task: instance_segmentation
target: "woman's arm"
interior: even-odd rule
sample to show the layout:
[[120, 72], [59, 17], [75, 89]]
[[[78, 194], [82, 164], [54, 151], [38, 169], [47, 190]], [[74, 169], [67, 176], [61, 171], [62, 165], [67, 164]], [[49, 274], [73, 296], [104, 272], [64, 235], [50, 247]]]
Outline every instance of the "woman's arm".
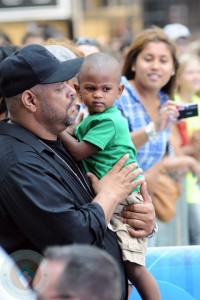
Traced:
[[184, 154], [193, 156], [194, 157], [198, 160], [200, 160], [200, 131], [198, 130], [199, 131], [195, 131], [192, 135], [190, 139], [188, 144], [182, 147], [182, 152], [183, 150]]
[[131, 138], [133, 143], [136, 148], [137, 149], [144, 145], [146, 143], [147, 143], [149, 139], [147, 134], [145, 130], [145, 127], [140, 129], [139, 130], [130, 132]]
[[137, 149], [143, 145], [150, 140], [154, 140], [156, 137], [158, 132], [164, 131], [166, 129], [172, 126], [174, 122], [175, 122], [178, 115], [178, 104], [175, 104], [172, 100], [168, 100], [160, 109], [156, 118], [146, 126], [130, 133], [132, 141]]

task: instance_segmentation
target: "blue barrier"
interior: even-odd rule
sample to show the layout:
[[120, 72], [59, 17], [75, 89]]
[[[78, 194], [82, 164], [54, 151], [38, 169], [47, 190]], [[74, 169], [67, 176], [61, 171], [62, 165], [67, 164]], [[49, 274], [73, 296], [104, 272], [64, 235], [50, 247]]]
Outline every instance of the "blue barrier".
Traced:
[[[159, 286], [161, 292], [162, 300], [200, 300], [200, 246], [177, 246], [173, 247], [149, 247], [147, 251], [146, 264], [147, 269], [149, 270], [156, 280]], [[135, 288], [133, 288], [129, 298], [129, 300], [141, 300], [141, 298], [137, 292]]]

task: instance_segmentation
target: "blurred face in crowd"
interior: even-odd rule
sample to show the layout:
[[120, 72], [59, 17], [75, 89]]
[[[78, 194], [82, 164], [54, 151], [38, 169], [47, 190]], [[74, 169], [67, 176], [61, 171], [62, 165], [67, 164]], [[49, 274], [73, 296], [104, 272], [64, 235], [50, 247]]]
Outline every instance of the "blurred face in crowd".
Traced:
[[[45, 259], [40, 266], [37, 271], [33, 282], [33, 286], [37, 294], [37, 300], [48, 300], [53, 299], [58, 300], [60, 299], [59, 294], [57, 290], [57, 285], [60, 277], [63, 271], [64, 266], [64, 262], [61, 260], [62, 261], [47, 260]], [[45, 278], [42, 286], [41, 286], [37, 283], [41, 281], [41, 274], [47, 274]]]
[[[182, 63], [180, 59], [180, 70], [178, 70], [177, 86], [179, 91], [181, 92], [196, 93], [200, 91], [200, 60], [198, 57], [186, 56], [187, 55], [183, 56], [183, 61], [185, 56], [185, 62]], [[188, 99], [189, 103], [190, 99]]]
[[93, 53], [99, 52], [99, 49], [94, 45], [90, 45], [84, 44], [86, 45], [78, 45], [77, 48], [86, 56]]
[[174, 69], [174, 64], [172, 55], [170, 50], [167, 44], [163, 42], [149, 42], [138, 55], [134, 64], [132, 67], [132, 71], [135, 71], [135, 75], [134, 82], [139, 85], [144, 89], [155, 91], [159, 91], [163, 86], [165, 86], [170, 79], [174, 74], [175, 70]]
[[181, 37], [177, 39], [176, 38], [176, 43], [178, 50], [179, 55], [180, 55], [186, 52], [188, 44], [189, 44], [190, 40], [190, 38], [189, 37], [185, 38], [187, 37]]

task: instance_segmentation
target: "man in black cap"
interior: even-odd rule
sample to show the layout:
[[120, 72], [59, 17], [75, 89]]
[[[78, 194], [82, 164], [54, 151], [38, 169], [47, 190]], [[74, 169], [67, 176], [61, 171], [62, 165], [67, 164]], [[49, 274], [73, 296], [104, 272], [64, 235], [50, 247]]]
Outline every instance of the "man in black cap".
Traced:
[[[70, 80], [79, 72], [84, 59], [78, 58], [61, 62], [43, 46], [37, 45], [28, 45], [4, 60], [0, 65], [0, 90], [5, 99], [10, 115], [10, 121], [0, 123], [0, 142], [1, 146], [0, 159], [1, 170], [0, 175], [0, 242], [3, 248], [9, 253], [22, 249], [30, 249], [42, 253], [47, 246], [77, 243], [90, 244], [106, 249], [117, 261], [121, 270], [121, 300], [126, 299], [127, 288], [121, 255], [115, 234], [107, 227], [116, 205], [124, 200], [136, 185], [141, 185], [142, 180], [132, 181], [142, 170], [133, 171], [136, 164], [131, 164], [123, 167], [128, 156], [123, 157], [106, 176], [99, 180], [91, 173], [89, 177], [92, 184], [92, 188], [81, 164], [76, 164], [63, 147], [58, 137], [59, 133], [66, 129], [73, 121], [72, 117], [75, 107], [73, 100], [74, 90]], [[152, 203], [144, 183], [141, 190], [146, 204], [132, 206], [122, 213], [122, 219], [131, 226], [130, 234], [136, 237], [146, 236], [152, 232], [155, 222], [155, 215]]]

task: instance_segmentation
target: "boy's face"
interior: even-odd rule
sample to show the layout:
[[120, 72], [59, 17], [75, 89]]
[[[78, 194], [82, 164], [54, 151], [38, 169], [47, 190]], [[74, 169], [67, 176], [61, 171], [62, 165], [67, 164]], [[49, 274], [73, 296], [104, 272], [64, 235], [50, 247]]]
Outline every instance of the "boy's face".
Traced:
[[123, 85], [119, 85], [119, 81], [115, 74], [114, 70], [96, 70], [95, 68], [86, 72], [81, 76], [80, 85], [76, 89], [78, 94], [87, 107], [90, 114], [100, 113], [113, 106], [114, 101], [119, 98], [123, 91]]

